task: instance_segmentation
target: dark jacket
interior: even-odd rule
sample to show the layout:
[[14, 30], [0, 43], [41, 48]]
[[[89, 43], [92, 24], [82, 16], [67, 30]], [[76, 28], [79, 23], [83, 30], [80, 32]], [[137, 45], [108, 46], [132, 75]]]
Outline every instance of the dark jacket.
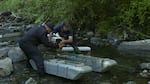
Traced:
[[54, 27], [54, 31], [52, 32], [57, 33], [58, 32], [60, 36], [66, 38], [67, 40], [69, 36], [73, 36], [73, 31], [71, 27], [70, 31], [65, 31], [67, 32], [63, 31], [64, 24], [59, 24]]
[[20, 41], [24, 43], [31, 44], [37, 46], [40, 44], [44, 44], [44, 45], [49, 47], [58, 48], [58, 45], [53, 43], [50, 41], [49, 41], [47, 36], [48, 32], [46, 30], [44, 26], [36, 26], [32, 28], [21, 38], [21, 40]]

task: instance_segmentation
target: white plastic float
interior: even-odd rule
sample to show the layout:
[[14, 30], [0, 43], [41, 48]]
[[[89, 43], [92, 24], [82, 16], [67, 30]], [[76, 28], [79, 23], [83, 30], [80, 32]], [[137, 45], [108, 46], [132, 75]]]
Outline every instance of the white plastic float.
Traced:
[[[66, 79], [76, 80], [78, 79], [85, 74], [92, 71], [92, 68], [91, 67], [84, 64], [85, 63], [74, 62], [66, 60], [58, 59], [48, 59], [50, 60], [45, 60], [44, 62], [45, 72], [49, 74], [55, 75], [61, 77], [68, 78]], [[30, 64], [31, 64], [34, 70], [37, 70], [37, 68], [34, 61], [32, 60], [30, 60]]]
[[58, 58], [72, 61], [81, 62], [91, 67], [92, 67], [93, 71], [98, 72], [105, 72], [106, 71], [111, 67], [117, 64], [118, 63], [114, 60], [107, 58], [91, 57], [93, 56], [80, 55], [74, 54], [76, 55], [57, 55]]
[[[85, 46], [80, 46], [77, 48], [81, 51], [91, 51], [91, 48], [86, 46], [84, 47]], [[71, 51], [74, 51], [74, 48], [72, 47], [64, 47], [63, 46], [62, 51], [69, 51], [67, 52]]]
[[[62, 36], [61, 38], [58, 33], [54, 34], [56, 33], [51, 34], [53, 35], [47, 34], [47, 36], [50, 42], [51, 40], [54, 44], [55, 42], [56, 44], [57, 40], [61, 40]], [[86, 46], [80, 46], [77, 48], [81, 51], [91, 51], [91, 48]], [[64, 47], [60, 50], [65, 51], [74, 51], [74, 48], [70, 46], [66, 46], [68, 47]]]

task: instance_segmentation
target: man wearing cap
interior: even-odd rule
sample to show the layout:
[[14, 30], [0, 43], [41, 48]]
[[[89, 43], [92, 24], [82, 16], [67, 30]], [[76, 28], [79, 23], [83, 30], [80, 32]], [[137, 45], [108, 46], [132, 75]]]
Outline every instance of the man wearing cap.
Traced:
[[56, 25], [54, 28], [53, 34], [54, 33], [59, 33], [60, 37], [62, 37], [62, 38], [59, 44], [60, 44], [60, 47], [66, 46], [64, 45], [67, 44], [71, 45], [74, 49], [75, 53], [80, 53], [80, 52], [76, 45], [75, 46], [74, 38], [72, 37], [74, 37], [72, 28], [69, 22], [64, 22], [66, 23]]
[[37, 47], [40, 44], [44, 44], [46, 46], [54, 48], [59, 48], [59, 45], [57, 44], [55, 44], [48, 40], [47, 35], [48, 34], [51, 32], [52, 32], [53, 28], [51, 23], [47, 23], [42, 26], [36, 26], [32, 28], [20, 39], [19, 44], [20, 47], [23, 51], [27, 57], [27, 62], [29, 65], [29, 60], [32, 59], [36, 64], [38, 70], [37, 70], [39, 74], [40, 75], [44, 75], [45, 71], [44, 70], [44, 65], [43, 61], [44, 61], [41, 53]]

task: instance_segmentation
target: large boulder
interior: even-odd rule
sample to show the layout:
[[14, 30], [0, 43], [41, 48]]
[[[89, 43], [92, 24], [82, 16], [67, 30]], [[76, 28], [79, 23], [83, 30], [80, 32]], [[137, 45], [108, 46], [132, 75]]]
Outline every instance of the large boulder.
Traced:
[[121, 45], [118, 46], [118, 50], [122, 53], [127, 54], [132, 54], [136, 56], [143, 56], [150, 57], [150, 39], [146, 39], [146, 40], [130, 41], [129, 42], [125, 41], [119, 44]]
[[22, 61], [26, 59], [26, 57], [20, 48], [21, 47], [11, 47], [11, 48], [8, 53], [8, 57], [10, 57], [11, 58], [13, 62], [17, 62]]
[[13, 66], [12, 61], [10, 58], [6, 57], [7, 58], [1, 58], [0, 61], [0, 77], [5, 77], [9, 75], [10, 75], [13, 70]]

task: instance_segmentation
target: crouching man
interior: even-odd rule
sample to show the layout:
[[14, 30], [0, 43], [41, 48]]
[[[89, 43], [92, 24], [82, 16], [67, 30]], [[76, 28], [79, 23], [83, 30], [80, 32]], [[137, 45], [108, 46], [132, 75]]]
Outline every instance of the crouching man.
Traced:
[[58, 33], [62, 39], [61, 39], [60, 43], [59, 43], [61, 48], [67, 44], [71, 45], [74, 49], [74, 52], [78, 54], [79, 53], [81, 52], [79, 50], [75, 43], [74, 37], [73, 33], [74, 35], [73, 30], [69, 22], [64, 22], [66, 23], [56, 25], [54, 28], [53, 34], [54, 33]]
[[37, 71], [40, 76], [43, 76], [45, 72], [44, 69], [44, 61], [41, 53], [38, 48], [37, 48], [39, 44], [44, 44], [46, 46], [53, 48], [59, 48], [59, 45], [57, 44], [55, 44], [48, 40], [47, 35], [48, 34], [52, 32], [53, 28], [51, 23], [47, 23], [43, 26], [37, 26], [32, 28], [20, 39], [19, 44], [20, 47], [27, 57], [27, 62], [29, 65], [29, 60], [32, 59], [36, 64], [38, 70]]

